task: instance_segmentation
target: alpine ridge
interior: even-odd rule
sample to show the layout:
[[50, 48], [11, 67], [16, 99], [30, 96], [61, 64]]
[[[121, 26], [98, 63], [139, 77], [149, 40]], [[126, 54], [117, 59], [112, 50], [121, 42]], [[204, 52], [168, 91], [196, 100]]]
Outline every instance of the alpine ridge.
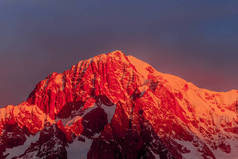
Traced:
[[158, 72], [150, 65], [132, 56], [127, 56], [119, 50], [96, 56], [87, 60], [83, 60], [62, 73], [53, 73], [38, 83], [25, 102], [16, 106], [10, 105], [0, 109], [0, 159], [92, 159], [216, 159], [238, 159], [238, 90], [233, 90], [226, 92], [216, 92], [199, 88], [193, 84], [173, 75]]

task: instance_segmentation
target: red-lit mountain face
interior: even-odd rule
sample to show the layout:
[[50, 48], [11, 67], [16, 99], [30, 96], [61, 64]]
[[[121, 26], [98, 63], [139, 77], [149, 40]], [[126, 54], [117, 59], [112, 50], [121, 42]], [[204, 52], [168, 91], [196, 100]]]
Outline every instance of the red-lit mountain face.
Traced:
[[86, 158], [91, 159], [183, 159], [238, 159], [238, 103], [236, 104], [238, 97], [238, 91], [234, 90], [220, 93], [198, 88], [194, 85], [175, 76], [158, 72], [151, 66], [131, 56], [126, 56], [118, 50], [111, 53], [99, 55], [90, 59], [81, 61], [63, 73], [53, 73], [44, 80], [39, 82], [26, 101], [16, 106], [10, 106], [0, 109], [0, 159], [18, 158], [29, 159], [33, 158], [52, 159], [82, 159]]

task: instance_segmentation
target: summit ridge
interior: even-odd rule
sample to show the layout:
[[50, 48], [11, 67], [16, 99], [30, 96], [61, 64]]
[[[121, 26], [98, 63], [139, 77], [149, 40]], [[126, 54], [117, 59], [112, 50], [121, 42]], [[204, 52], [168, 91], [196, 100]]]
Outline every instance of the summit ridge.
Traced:
[[238, 157], [238, 114], [237, 109], [238, 90], [233, 90], [226, 92], [217, 92], [199, 88], [193, 84], [173, 75], [159, 72], [148, 64], [132, 56], [127, 56], [122, 52], [118, 50], [106, 54], [101, 54], [87, 60], [83, 60], [62, 73], [53, 73], [38, 83], [25, 102], [15, 106], [10, 105], [0, 109], [0, 158], [6, 159], [17, 158], [43, 158], [47, 159], [56, 158], [72, 158], [105, 159], [133, 159], [137, 158], [150, 159], [202, 159], [233, 159]]

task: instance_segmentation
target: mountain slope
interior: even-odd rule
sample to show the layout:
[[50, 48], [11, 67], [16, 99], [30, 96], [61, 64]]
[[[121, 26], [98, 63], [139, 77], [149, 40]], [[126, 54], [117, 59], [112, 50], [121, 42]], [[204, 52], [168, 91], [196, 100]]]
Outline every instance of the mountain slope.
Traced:
[[143, 158], [147, 159], [160, 158], [173, 158], [177, 159], [184, 158], [188, 159], [193, 158], [221, 158], [238, 158], [238, 124], [236, 100], [238, 99], [238, 91], [234, 90], [227, 92], [215, 92], [200, 88], [178, 77], [158, 72], [151, 66], [132, 56], [125, 56], [121, 51], [115, 51], [107, 54], [102, 54], [87, 60], [81, 61], [70, 69], [62, 73], [53, 73], [39, 83], [26, 101], [16, 106], [10, 106], [0, 109], [0, 158], [65, 158], [112, 159], [123, 158], [128, 159]]

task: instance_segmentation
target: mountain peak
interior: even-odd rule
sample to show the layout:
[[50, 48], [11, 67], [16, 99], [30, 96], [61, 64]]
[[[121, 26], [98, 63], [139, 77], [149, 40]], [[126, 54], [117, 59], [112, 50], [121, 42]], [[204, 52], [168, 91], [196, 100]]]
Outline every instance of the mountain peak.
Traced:
[[106, 54], [110, 55], [108, 56], [117, 57], [125, 57], [126, 56], [125, 53], [124, 53], [120, 50], [115, 50]]
[[[127, 56], [122, 52], [117, 50], [106, 54], [101, 54], [87, 60], [83, 60], [62, 73], [52, 73], [45, 79], [39, 82], [26, 101], [16, 106], [10, 106], [0, 109], [0, 143], [7, 146], [0, 147], [0, 158], [8, 159], [13, 157], [26, 158], [32, 155], [36, 158], [67, 158], [67, 153], [81, 155], [88, 159], [110, 158], [114, 159], [125, 158], [146, 158], [150, 159], [159, 158], [177, 159], [204, 158], [231, 158], [237, 155], [237, 150], [233, 148], [237, 146], [238, 136], [238, 108], [237, 104], [238, 94], [237, 90], [226, 92], [216, 92], [200, 88], [176, 76], [159, 72], [148, 64], [132, 56]], [[18, 154], [11, 154], [10, 148], [16, 148], [15, 152], [19, 151]], [[45, 145], [44, 152], [40, 145]]]
[[[36, 87], [27, 100], [30, 104], [34, 104], [38, 105], [41, 109], [43, 111], [50, 114], [51, 117], [54, 118], [55, 114], [59, 113], [66, 103], [80, 100], [84, 101], [86, 97], [83, 97], [79, 94], [87, 94], [89, 99], [91, 94], [97, 96], [101, 94], [106, 94], [114, 102], [119, 101], [117, 96], [121, 96], [125, 91], [126, 84], [133, 81], [137, 84], [136, 78], [130, 79], [137, 74], [136, 70], [134, 65], [132, 65], [125, 54], [118, 50], [110, 53], [105, 54], [101, 54], [92, 58], [85, 60], [80, 61], [77, 65], [73, 65], [71, 69], [67, 70], [63, 73], [53, 73], [44, 80], [38, 83]], [[137, 81], [141, 78], [137, 77]]]
[[[81, 60], [78, 64], [73, 66], [70, 70], [67, 70], [63, 73], [53, 73], [44, 80], [38, 83], [36, 87], [27, 100], [30, 104], [37, 105], [45, 112], [50, 114], [53, 119], [57, 113], [59, 113], [66, 103], [72, 102], [80, 100], [84, 100], [92, 95], [97, 96], [102, 94], [107, 96], [112, 102], [117, 103], [121, 98], [130, 97], [135, 91], [140, 89], [143, 92], [149, 89], [154, 83], [158, 83], [170, 91], [186, 95], [186, 92], [197, 91], [204, 96], [214, 96], [217, 101], [215, 102], [223, 101], [219, 104], [228, 104], [228, 102], [234, 101], [237, 95], [236, 91], [226, 92], [221, 93], [199, 88], [192, 84], [176, 76], [159, 72], [155, 70], [152, 66], [132, 56], [127, 56], [121, 51], [117, 50], [106, 54], [101, 54], [87, 60]], [[230, 100], [226, 100], [229, 96]], [[87, 96], [82, 96], [83, 93]]]
[[[110, 59], [111, 58], [117, 60], [119, 59], [124, 61], [125, 59], [126, 61], [127, 57], [121, 50], [114, 50], [114, 51], [106, 53], [100, 54], [91, 58], [90, 58], [87, 60], [85, 61], [95, 61], [100, 60], [106, 62], [106, 59]], [[80, 60], [79, 64], [81, 62]], [[84, 61], [86, 60], [81, 60]]]

